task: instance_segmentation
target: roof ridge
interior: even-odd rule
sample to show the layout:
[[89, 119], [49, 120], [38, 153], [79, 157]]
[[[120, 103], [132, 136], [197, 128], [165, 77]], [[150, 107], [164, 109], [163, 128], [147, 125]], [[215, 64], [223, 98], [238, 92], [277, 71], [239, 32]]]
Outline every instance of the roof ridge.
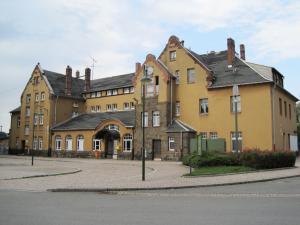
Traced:
[[178, 119], [176, 119], [180, 124], [181, 122], [181, 125], [185, 126], [190, 129], [196, 131], [194, 128], [189, 125]]

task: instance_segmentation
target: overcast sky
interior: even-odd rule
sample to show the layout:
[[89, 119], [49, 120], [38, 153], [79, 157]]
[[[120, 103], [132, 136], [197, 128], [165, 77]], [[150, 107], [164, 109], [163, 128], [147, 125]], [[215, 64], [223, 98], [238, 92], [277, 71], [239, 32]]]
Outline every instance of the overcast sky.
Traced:
[[213, 50], [217, 51], [226, 49], [226, 39], [230, 37], [234, 38], [237, 46], [243, 42], [246, 46], [246, 57], [248, 61], [276, 67], [285, 77], [285, 86], [291, 93], [300, 99], [300, 81], [299, 77], [300, 51], [300, 1], [276, 0], [228, 0], [224, 1], [210, 0], [93, 0], [0, 0], [0, 65], [1, 71], [0, 94], [0, 124], [5, 132], [9, 131], [10, 121], [9, 111], [20, 105], [20, 95], [35, 66], [39, 61], [44, 69], [64, 73], [66, 65], [70, 65], [74, 70], [84, 71], [85, 66], [91, 66], [92, 62], [91, 57], [96, 59], [94, 78], [115, 75], [134, 71], [136, 61], [143, 61], [148, 52], [158, 56], [165, 45], [170, 35], [175, 35], [185, 41], [185, 46], [198, 53], [206, 53]]

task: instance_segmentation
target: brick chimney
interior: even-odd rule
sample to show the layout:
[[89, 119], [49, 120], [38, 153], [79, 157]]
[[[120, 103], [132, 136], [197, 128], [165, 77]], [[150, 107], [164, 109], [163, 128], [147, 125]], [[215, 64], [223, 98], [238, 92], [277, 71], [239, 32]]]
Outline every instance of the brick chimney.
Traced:
[[83, 90], [88, 91], [90, 91], [91, 82], [90, 77], [91, 79], [91, 70], [90, 68], [86, 68], [85, 71], [85, 89]]
[[72, 68], [68, 65], [66, 69], [65, 85], [65, 95], [71, 96], [72, 92]]
[[79, 79], [80, 77], [80, 71], [78, 69], [76, 72], [76, 78]]
[[227, 41], [227, 57], [228, 65], [233, 65], [234, 60], [235, 58], [235, 43], [233, 39], [232, 38], [228, 38]]
[[246, 60], [245, 57], [245, 46], [246, 45], [242, 44], [240, 46], [240, 58], [244, 60]]
[[141, 63], [137, 62], [136, 63], [135, 68], [135, 72], [136, 76], [139, 70], [140, 72], [141, 67]]

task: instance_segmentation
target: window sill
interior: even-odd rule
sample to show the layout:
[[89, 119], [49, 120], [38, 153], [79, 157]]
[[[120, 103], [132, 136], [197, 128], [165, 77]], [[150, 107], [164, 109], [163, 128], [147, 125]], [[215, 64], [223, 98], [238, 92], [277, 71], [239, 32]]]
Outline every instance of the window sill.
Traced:
[[208, 116], [208, 113], [200, 113], [200, 116]]

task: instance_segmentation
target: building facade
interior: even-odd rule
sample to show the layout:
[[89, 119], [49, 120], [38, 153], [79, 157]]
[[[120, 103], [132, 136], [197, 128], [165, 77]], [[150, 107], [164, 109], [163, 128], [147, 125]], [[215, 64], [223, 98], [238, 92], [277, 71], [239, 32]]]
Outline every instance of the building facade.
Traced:
[[[234, 149], [235, 134], [235, 111], [232, 90], [233, 85], [238, 85], [240, 95], [236, 97], [239, 129], [238, 136], [240, 150], [258, 148], [262, 150], [289, 150], [297, 133], [296, 120], [296, 98], [284, 88], [283, 75], [274, 68], [246, 61], [244, 44], [240, 46], [240, 57], [236, 55], [235, 42], [230, 37], [227, 41], [227, 50], [199, 55], [189, 49], [175, 36], [171, 36], [158, 58], [151, 54], [147, 55], [143, 63], [136, 63], [135, 71], [132, 73], [94, 80], [90, 80], [90, 68], [85, 68], [84, 79], [76, 71], [76, 77], [72, 77], [72, 69], [68, 66], [64, 75], [45, 70], [38, 64], [35, 68], [30, 79], [21, 96], [21, 108], [10, 113], [12, 117], [10, 148], [33, 149], [52, 154], [58, 156], [93, 156], [99, 150], [104, 158], [116, 158], [137, 159], [141, 158], [143, 121], [144, 121], [146, 139], [145, 144], [147, 159], [177, 160], [190, 151], [190, 139], [200, 135], [204, 139], [224, 139], [228, 153]], [[141, 82], [146, 70], [150, 80], [146, 85]], [[145, 96], [145, 113], [142, 109], [142, 96]]]

